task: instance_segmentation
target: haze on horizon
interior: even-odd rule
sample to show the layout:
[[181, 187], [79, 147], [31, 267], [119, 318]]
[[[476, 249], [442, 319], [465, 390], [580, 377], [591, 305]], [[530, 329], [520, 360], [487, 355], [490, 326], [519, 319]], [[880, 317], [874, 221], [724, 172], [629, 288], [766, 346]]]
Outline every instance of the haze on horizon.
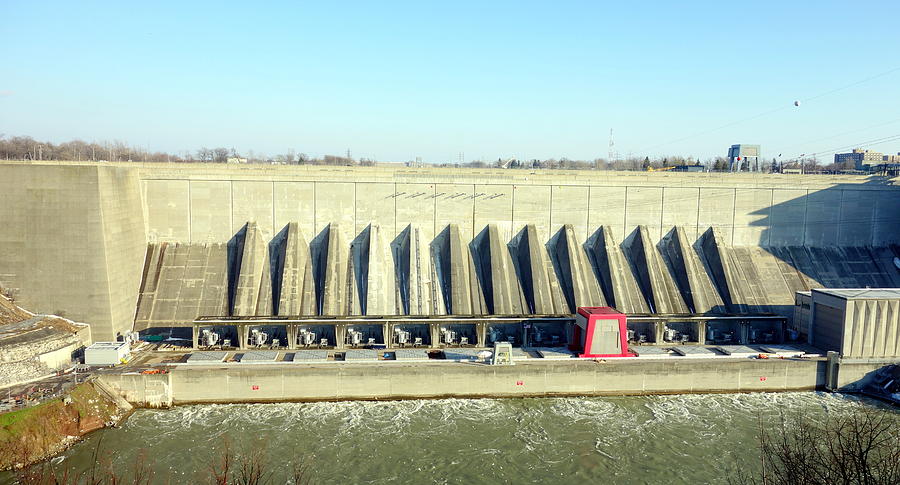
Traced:
[[[734, 5], [719, 2], [600, 4], [596, 2], [455, 2], [436, 5], [420, 2], [280, 3], [227, 5], [216, 2], [91, 3], [10, 1], [1, 4], [0, 134], [51, 140], [118, 140], [151, 150], [174, 152], [219, 146], [275, 154], [291, 149], [314, 156], [345, 153], [381, 161], [457, 162], [461, 151], [467, 159], [606, 158], [611, 127], [619, 156], [722, 156], [732, 143], [761, 144], [764, 158], [814, 153], [900, 134], [900, 30], [896, 26], [900, 5], [893, 2], [759, 2]], [[892, 153], [900, 151], [900, 139], [865, 147]]]

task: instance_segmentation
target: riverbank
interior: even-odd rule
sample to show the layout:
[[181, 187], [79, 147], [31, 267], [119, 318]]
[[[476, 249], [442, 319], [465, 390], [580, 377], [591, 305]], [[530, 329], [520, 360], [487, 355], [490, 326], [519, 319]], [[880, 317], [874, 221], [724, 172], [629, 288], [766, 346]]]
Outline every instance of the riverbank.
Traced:
[[50, 400], [34, 406], [0, 415], [0, 469], [17, 468], [41, 461], [58, 454], [89, 433], [116, 424], [126, 417], [132, 407], [101, 383], [90, 381], [78, 385], [62, 397]]

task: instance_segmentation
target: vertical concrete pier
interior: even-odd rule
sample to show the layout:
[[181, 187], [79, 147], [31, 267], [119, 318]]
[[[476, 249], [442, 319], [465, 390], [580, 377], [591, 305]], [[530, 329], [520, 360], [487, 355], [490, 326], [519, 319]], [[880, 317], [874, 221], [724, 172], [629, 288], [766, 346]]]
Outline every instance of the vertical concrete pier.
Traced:
[[350, 246], [350, 269], [351, 287], [348, 296], [349, 314], [358, 315], [395, 315], [400, 313], [396, 289], [396, 272], [393, 256], [382, 229], [379, 225], [370, 224], [354, 239]]
[[316, 307], [313, 267], [309, 248], [305, 237], [296, 222], [290, 222], [276, 238], [275, 250], [278, 255], [277, 262], [276, 281], [281, 281], [273, 296], [278, 303], [277, 315], [315, 315]]
[[482, 289], [477, 277], [468, 246], [462, 239], [459, 228], [456, 224], [450, 224], [432, 241], [431, 248], [434, 262], [435, 280], [440, 291], [443, 309], [437, 313], [466, 315], [477, 314], [483, 314], [487, 311]]
[[597, 278], [600, 283], [608, 303], [624, 313], [650, 313], [650, 308], [641, 291], [630, 265], [621, 248], [616, 242], [609, 226], [601, 226], [587, 241], [586, 246]]
[[329, 223], [310, 244], [310, 248], [315, 286], [317, 315], [345, 315], [347, 310], [345, 296], [349, 290], [348, 265], [348, 252], [344, 244], [345, 239], [340, 226], [336, 223]]
[[673, 275], [684, 300], [693, 313], [707, 313], [713, 311], [725, 311], [724, 304], [714, 285], [710, 279], [697, 252], [689, 243], [683, 227], [677, 226], [664, 236], [660, 244], [661, 251], [666, 264]]
[[421, 228], [411, 223], [392, 241], [391, 247], [395, 263], [398, 299], [401, 307], [401, 314], [422, 315], [436, 314], [439, 306], [437, 302], [439, 290], [432, 279], [434, 272], [428, 242], [422, 232]]
[[484, 290], [487, 314], [522, 314], [528, 312], [528, 308], [506, 241], [501, 241], [497, 224], [488, 224], [475, 238], [470, 245], [475, 270], [480, 286]]
[[674, 280], [655, 245], [649, 236], [647, 226], [638, 226], [624, 242], [622, 247], [626, 248], [631, 265], [641, 290], [653, 313], [689, 313], [688, 308], [680, 294]]
[[587, 306], [606, 306], [607, 304], [602, 294], [597, 280], [594, 275], [585, 250], [577, 239], [572, 224], [566, 224], [555, 234], [547, 244], [557, 277], [560, 283], [569, 308], [569, 312], [574, 313], [578, 307]]
[[527, 224], [513, 239], [508, 245], [513, 256], [513, 261], [530, 313], [539, 314], [551, 314], [568, 312], [568, 305], [558, 280], [544, 242], [539, 239], [536, 228], [534, 224]]

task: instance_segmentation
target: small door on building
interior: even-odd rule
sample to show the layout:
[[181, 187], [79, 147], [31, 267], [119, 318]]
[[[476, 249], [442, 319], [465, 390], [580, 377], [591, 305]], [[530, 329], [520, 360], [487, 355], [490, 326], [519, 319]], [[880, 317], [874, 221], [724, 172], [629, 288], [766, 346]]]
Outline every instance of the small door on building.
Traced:
[[621, 354], [621, 345], [619, 331], [619, 320], [596, 320], [594, 323], [594, 332], [592, 338], [590, 353], [596, 355], [617, 354]]

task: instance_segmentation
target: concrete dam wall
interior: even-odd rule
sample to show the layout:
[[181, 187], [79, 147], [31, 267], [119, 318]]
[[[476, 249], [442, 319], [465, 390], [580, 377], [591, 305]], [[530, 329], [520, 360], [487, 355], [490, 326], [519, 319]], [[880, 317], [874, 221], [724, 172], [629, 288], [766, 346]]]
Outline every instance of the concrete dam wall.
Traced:
[[0, 285], [15, 289], [25, 305], [91, 323], [98, 341], [137, 327], [181, 325], [201, 315], [491, 314], [568, 313], [576, 306], [611, 304], [629, 313], [669, 313], [731, 311], [792, 312], [793, 291], [813, 287], [900, 286], [900, 276], [891, 261], [900, 242], [900, 190], [889, 180], [859, 177], [484, 170], [439, 169], [63, 163], [30, 164], [0, 162]]

